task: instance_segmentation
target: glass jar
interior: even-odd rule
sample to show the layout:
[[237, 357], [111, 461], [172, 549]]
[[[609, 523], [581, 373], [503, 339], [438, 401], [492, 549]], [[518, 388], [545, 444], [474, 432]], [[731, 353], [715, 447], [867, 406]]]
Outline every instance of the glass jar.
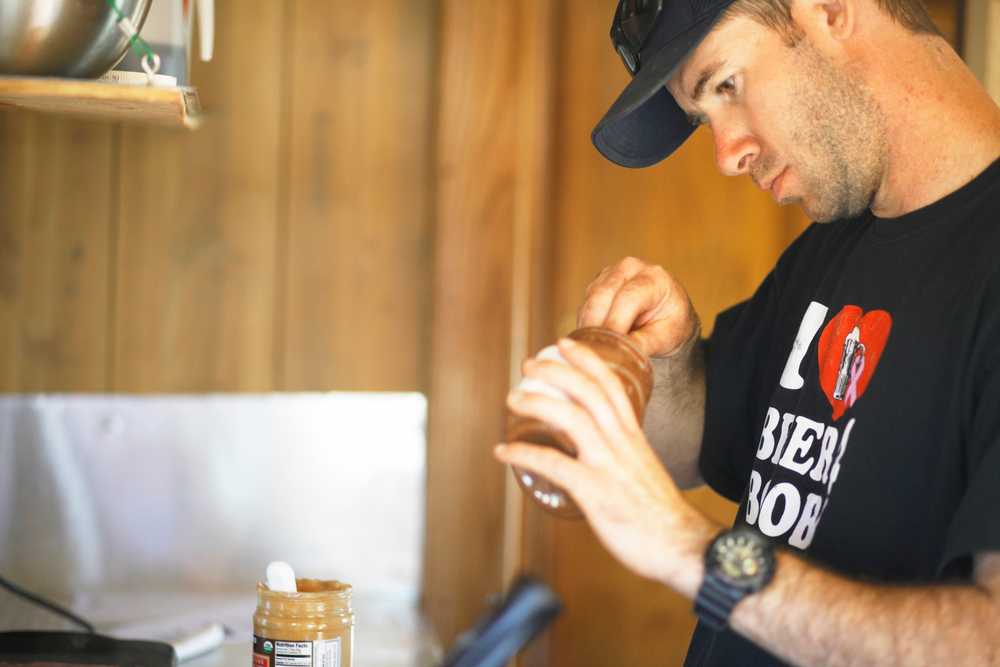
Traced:
[[257, 585], [258, 603], [254, 616], [253, 667], [352, 667], [354, 619], [351, 603], [352, 586], [336, 581], [324, 581], [309, 579], [296, 579], [298, 593], [271, 591], [263, 582]]
[[[650, 361], [628, 337], [602, 327], [586, 327], [571, 332], [568, 337], [594, 351], [609, 367], [622, 383], [640, 425], [653, 388], [653, 369]], [[573, 457], [577, 455], [577, 448], [567, 434], [539, 420], [510, 413], [507, 419], [506, 442], [518, 441], [553, 447]], [[563, 518], [581, 518], [582, 514], [576, 504], [564, 490], [546, 479], [526, 470], [514, 467], [514, 474], [522, 489], [548, 511]], [[525, 379], [518, 386], [521, 390], [562, 397], [562, 392], [532, 379]], [[539, 352], [538, 358], [565, 362], [554, 345]]]

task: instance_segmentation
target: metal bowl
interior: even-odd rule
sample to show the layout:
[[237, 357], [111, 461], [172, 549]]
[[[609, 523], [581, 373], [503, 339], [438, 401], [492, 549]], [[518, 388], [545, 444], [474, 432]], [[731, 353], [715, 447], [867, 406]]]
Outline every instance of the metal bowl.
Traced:
[[[93, 78], [100, 76], [115, 66], [124, 57], [129, 41], [117, 25], [117, 16], [106, 0], [0, 0], [0, 74]], [[130, 18], [137, 30], [141, 29], [146, 17], [151, 0], [113, 0], [124, 15]]]

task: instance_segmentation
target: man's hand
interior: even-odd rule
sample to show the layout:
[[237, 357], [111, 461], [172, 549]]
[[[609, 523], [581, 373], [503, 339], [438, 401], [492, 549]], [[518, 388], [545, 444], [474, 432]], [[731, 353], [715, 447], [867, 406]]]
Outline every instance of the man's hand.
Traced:
[[550, 479], [571, 494], [606, 547], [629, 568], [642, 575], [668, 584], [691, 597], [700, 581], [702, 555], [710, 537], [720, 529], [689, 505], [650, 447], [619, 379], [592, 350], [570, 340], [561, 340], [558, 349], [568, 363], [534, 360], [525, 363], [525, 374], [565, 392], [570, 401], [533, 393], [513, 392], [507, 401], [516, 414], [537, 418], [566, 433], [579, 448], [576, 460], [552, 448], [516, 443], [497, 447], [497, 458]]
[[698, 319], [685, 289], [665, 269], [628, 256], [616, 264], [604, 269], [588, 287], [585, 300], [578, 312], [578, 326], [602, 326], [632, 337], [649, 357], [669, 357], [699, 333]]
[[644, 423], [645, 433], [656, 453], [682, 488], [689, 489], [702, 484], [698, 463], [703, 431], [705, 394], [704, 351], [701, 345], [699, 320], [684, 288], [662, 268], [634, 258], [625, 258], [616, 264], [604, 269], [588, 288], [585, 300], [578, 312], [578, 326], [602, 326], [630, 336], [653, 361], [655, 384]]

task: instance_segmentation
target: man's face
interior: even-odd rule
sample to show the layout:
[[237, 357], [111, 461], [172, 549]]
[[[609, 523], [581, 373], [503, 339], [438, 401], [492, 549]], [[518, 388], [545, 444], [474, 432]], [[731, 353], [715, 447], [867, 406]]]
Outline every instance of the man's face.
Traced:
[[780, 204], [799, 202], [811, 219], [821, 222], [856, 216], [869, 206], [885, 172], [886, 140], [882, 114], [871, 96], [846, 69], [824, 57], [805, 36], [792, 45], [781, 34], [744, 17], [733, 18], [716, 27], [684, 62], [666, 86], [683, 109], [697, 122], [708, 123], [714, 136], [718, 166], [725, 175], [749, 174], [760, 188], [771, 191]]

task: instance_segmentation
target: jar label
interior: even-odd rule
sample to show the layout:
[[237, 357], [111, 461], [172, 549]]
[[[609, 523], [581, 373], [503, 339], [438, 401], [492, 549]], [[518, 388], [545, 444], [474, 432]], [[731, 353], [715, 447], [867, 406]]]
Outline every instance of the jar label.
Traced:
[[341, 642], [339, 637], [331, 639], [308, 641], [294, 641], [276, 640], [254, 635], [252, 667], [341, 667]]

